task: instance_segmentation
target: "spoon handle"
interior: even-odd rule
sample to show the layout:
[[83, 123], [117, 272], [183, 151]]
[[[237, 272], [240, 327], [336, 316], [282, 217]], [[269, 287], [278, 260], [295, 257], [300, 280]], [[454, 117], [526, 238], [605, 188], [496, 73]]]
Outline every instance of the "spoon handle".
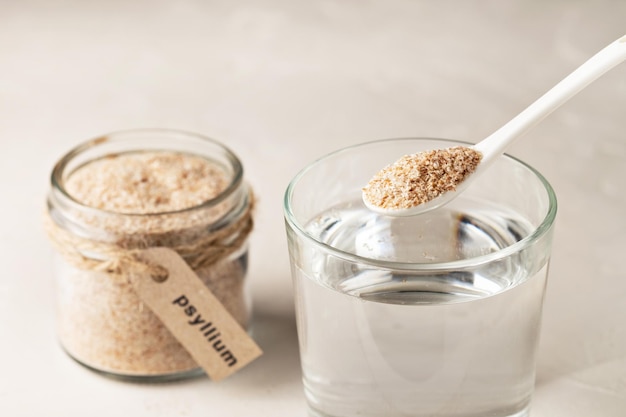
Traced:
[[484, 155], [482, 165], [488, 159], [498, 157], [512, 141], [522, 135], [571, 98], [606, 72], [626, 59], [626, 36], [623, 36], [610, 44], [593, 56], [533, 103], [514, 118], [482, 141], [473, 147]]

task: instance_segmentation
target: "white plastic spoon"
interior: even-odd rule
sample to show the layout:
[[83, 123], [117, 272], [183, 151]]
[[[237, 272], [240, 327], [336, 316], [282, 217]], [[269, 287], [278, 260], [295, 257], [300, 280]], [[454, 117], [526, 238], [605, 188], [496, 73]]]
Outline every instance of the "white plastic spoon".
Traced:
[[592, 57], [510, 121], [482, 141], [470, 148], [482, 153], [482, 159], [474, 171], [461, 182], [457, 184], [454, 191], [447, 191], [432, 199], [407, 208], [384, 208], [369, 201], [368, 196], [364, 188], [363, 201], [370, 210], [386, 215], [395, 216], [412, 216], [432, 210], [448, 203], [469, 186], [473, 179], [488, 169], [492, 162], [496, 160], [514, 140], [518, 138], [571, 98], [596, 79], [626, 59], [626, 36], [622, 36]]

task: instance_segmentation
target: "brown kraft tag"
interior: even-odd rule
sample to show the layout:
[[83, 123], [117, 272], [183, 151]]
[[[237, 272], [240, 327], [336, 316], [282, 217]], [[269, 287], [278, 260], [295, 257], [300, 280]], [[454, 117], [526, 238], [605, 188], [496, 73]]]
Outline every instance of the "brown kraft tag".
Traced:
[[139, 259], [149, 265], [148, 272], [131, 274], [131, 284], [141, 299], [157, 316], [213, 381], [220, 380], [234, 373], [261, 355], [263, 353], [246, 331], [232, 316], [180, 256], [173, 250], [166, 248], [150, 248], [140, 252]]

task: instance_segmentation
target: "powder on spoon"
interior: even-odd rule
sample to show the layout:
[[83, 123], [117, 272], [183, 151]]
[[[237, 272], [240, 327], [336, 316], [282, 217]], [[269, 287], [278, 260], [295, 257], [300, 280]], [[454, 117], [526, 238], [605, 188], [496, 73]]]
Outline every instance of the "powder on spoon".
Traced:
[[369, 204], [384, 209], [397, 210], [411, 208], [430, 201], [446, 192], [455, 190], [458, 185], [476, 169], [482, 158], [482, 153], [467, 147], [458, 146], [445, 149], [426, 151], [404, 156], [397, 161], [378, 172], [363, 189], [363, 196]]

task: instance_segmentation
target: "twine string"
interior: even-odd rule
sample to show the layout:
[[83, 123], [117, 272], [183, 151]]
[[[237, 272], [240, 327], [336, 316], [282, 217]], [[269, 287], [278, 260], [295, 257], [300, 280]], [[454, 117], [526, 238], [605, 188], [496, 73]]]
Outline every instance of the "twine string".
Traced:
[[[79, 269], [100, 271], [115, 275], [122, 275], [130, 271], [148, 271], [154, 278], [163, 277], [162, 266], [149, 264], [138, 256], [141, 250], [151, 246], [147, 243], [140, 244], [136, 243], [134, 248], [125, 247], [123, 239], [117, 242], [109, 242], [91, 239], [79, 236], [60, 226], [51, 216], [47, 210], [44, 215], [44, 224], [47, 235], [55, 248], [67, 262]], [[253, 198], [244, 213], [235, 221], [215, 231], [205, 233], [181, 244], [166, 246], [178, 253], [187, 263], [194, 270], [210, 266], [226, 258], [243, 246], [253, 227]], [[88, 255], [97, 253], [98, 259]], [[171, 233], [176, 233], [174, 229]]]

